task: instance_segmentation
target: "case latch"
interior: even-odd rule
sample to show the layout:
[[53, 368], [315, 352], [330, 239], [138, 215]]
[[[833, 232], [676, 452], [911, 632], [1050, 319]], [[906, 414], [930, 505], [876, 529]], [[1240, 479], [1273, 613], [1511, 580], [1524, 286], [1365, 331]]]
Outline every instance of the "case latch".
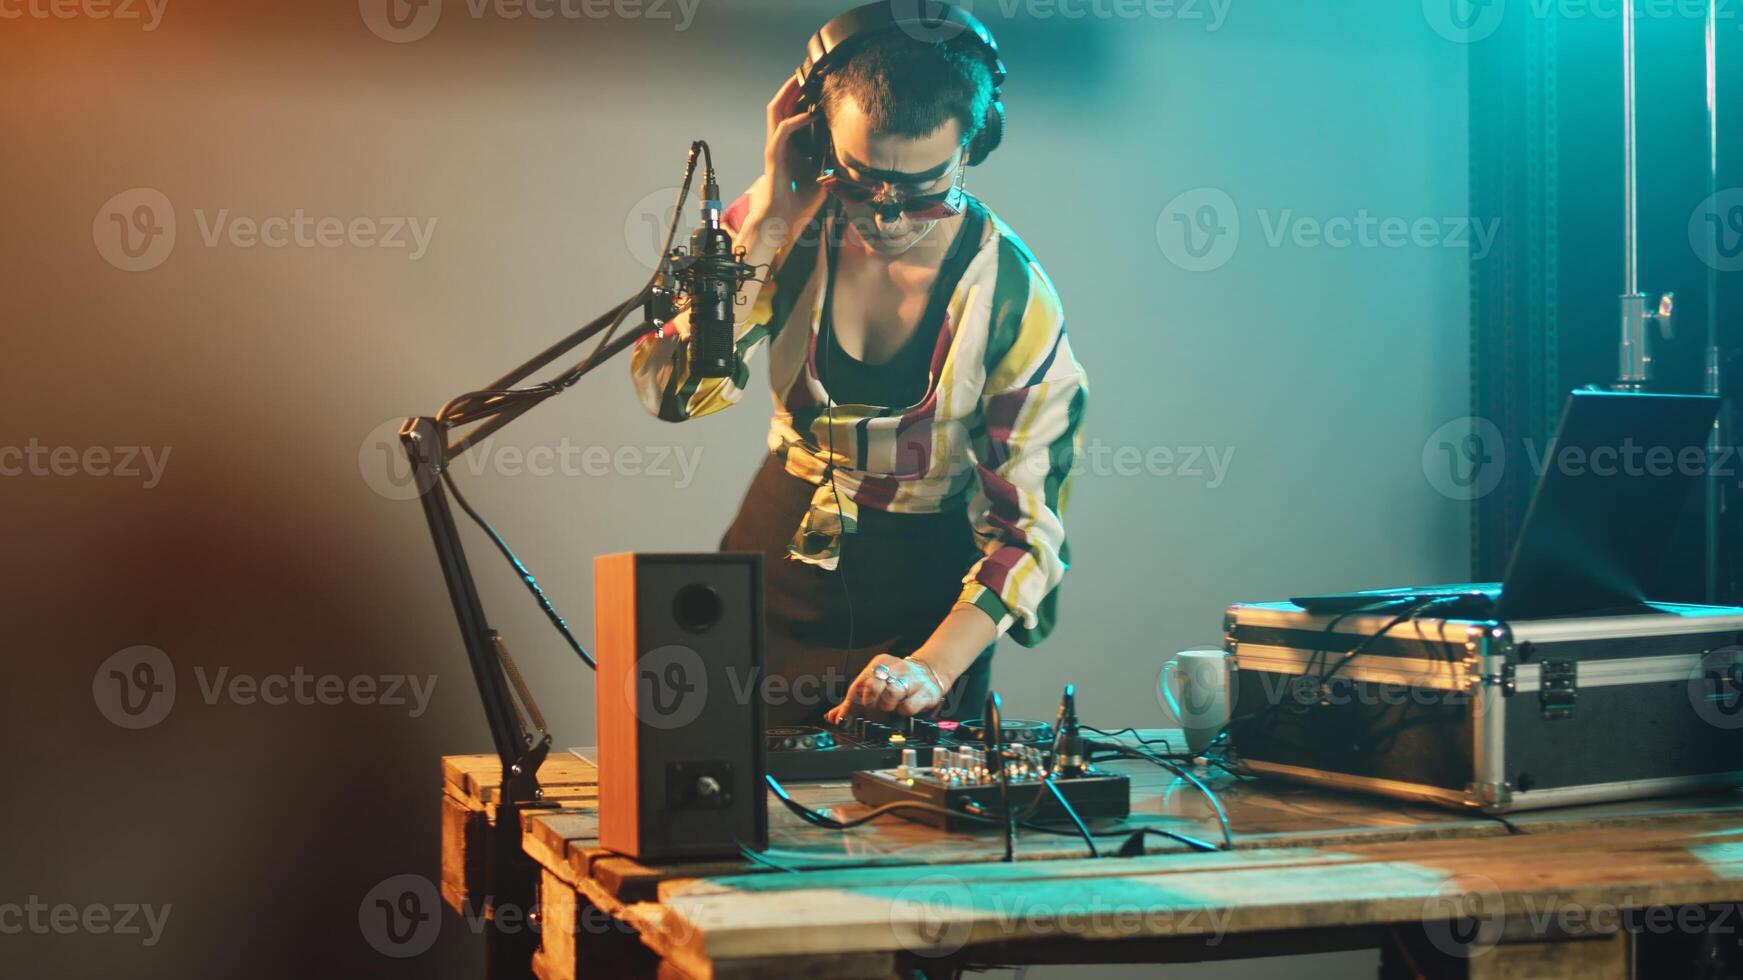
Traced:
[[1577, 700], [1577, 661], [1547, 659], [1540, 662], [1540, 679], [1539, 692], [1542, 716], [1546, 720], [1563, 720], [1571, 717]]

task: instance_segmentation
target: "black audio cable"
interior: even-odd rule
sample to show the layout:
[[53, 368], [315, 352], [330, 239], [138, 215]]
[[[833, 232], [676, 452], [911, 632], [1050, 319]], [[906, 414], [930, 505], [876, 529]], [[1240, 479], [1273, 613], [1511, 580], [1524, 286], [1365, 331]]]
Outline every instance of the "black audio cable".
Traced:
[[[1435, 606], [1466, 598], [1465, 594], [1423, 597], [1419, 596], [1383, 599], [1359, 608], [1340, 613], [1326, 625], [1324, 632], [1333, 633], [1337, 625], [1350, 616], [1365, 613], [1382, 613], [1404, 607], [1377, 630], [1361, 638], [1328, 669], [1322, 669], [1328, 651], [1316, 649], [1298, 679], [1312, 678], [1321, 691], [1352, 660], [1366, 651], [1389, 632], [1405, 622], [1414, 622]], [[1277, 712], [1285, 707], [1281, 696], [1259, 710], [1239, 718], [1231, 717], [1211, 739], [1212, 746], [1222, 742], [1238, 724], [1244, 726], [1249, 723], [1262, 726], [1276, 717]], [[1296, 712], [1306, 711], [1307, 705], [1291, 708]]]
[[1109, 738], [1118, 738], [1129, 735], [1134, 742], [1148, 749], [1153, 746], [1160, 746], [1164, 749], [1160, 754], [1168, 758], [1183, 757], [1173, 753], [1171, 741], [1162, 737], [1145, 738], [1139, 730], [1130, 726], [1112, 731], [1104, 730], [1086, 725], [1079, 725], [1081, 730]]
[[856, 828], [888, 814], [906, 810], [931, 813], [963, 819], [992, 826], [1002, 826], [1001, 821], [949, 809], [920, 801], [897, 801], [877, 807], [858, 817], [846, 820], [840, 820], [811, 809], [792, 799], [773, 775], [765, 775], [765, 781], [781, 803], [806, 822], [824, 829], [845, 830]]
[[1090, 740], [1085, 743], [1093, 749], [1111, 753], [1121, 757], [1146, 761], [1163, 768], [1188, 782], [1210, 805], [1218, 822], [1224, 850], [1232, 850], [1234, 846], [1231, 827], [1225, 810], [1219, 798], [1210, 788], [1187, 769], [1173, 761], [1143, 749], [1121, 743]]
[[1093, 837], [1071, 803], [1060, 790], [1051, 776], [1044, 776], [1042, 780], [1045, 786], [1051, 793], [1074, 825], [1089, 849], [1091, 858], [1099, 858], [1101, 855]]
[[505, 559], [510, 564], [553, 626], [562, 636], [571, 648], [589, 668], [598, 669], [595, 660], [582, 646], [570, 630], [566, 621], [551, 601], [531, 572], [492, 525], [471, 506], [456, 484], [450, 468], [442, 470], [441, 477], [448, 490], [466, 514], [481, 527]]
[[[1005, 822], [997, 816], [957, 811], [918, 801], [899, 801], [877, 807], [858, 817], [847, 820], [839, 820], [809, 808], [793, 799], [774, 776], [765, 774], [765, 781], [779, 802], [807, 823], [825, 829], [844, 831], [862, 826], [882, 817], [903, 811], [924, 812], [954, 818], [988, 828], [1002, 828]], [[1088, 836], [1096, 838], [1125, 838], [1129, 847], [1132, 839], [1154, 835], [1178, 842], [1195, 851], [1212, 852], [1220, 849], [1216, 845], [1182, 833], [1149, 826], [1114, 828], [1093, 831], [1077, 828], [1068, 830], [1019, 819], [1017, 825], [1023, 829], [1058, 836]], [[1133, 856], [1124, 845], [1121, 849], [1122, 856]], [[798, 871], [823, 869], [789, 868]], [[1141, 846], [1136, 853], [1142, 853]]]
[[988, 758], [997, 766], [997, 778], [999, 782], [999, 798], [1004, 824], [1004, 862], [1015, 861], [1016, 816], [1009, 801], [1009, 767], [1006, 763], [1003, 744], [1002, 719], [1002, 702], [997, 692], [988, 690], [982, 720], [982, 736]]

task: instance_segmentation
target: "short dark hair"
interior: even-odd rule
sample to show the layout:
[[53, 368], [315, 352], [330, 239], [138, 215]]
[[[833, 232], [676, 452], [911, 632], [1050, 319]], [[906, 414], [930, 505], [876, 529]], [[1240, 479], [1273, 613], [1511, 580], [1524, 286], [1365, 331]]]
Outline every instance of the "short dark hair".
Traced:
[[959, 121], [964, 145], [981, 131], [992, 96], [992, 74], [984, 58], [954, 43], [923, 41], [898, 32], [873, 39], [823, 79], [820, 102], [826, 117], [849, 96], [859, 104], [876, 131], [914, 139], [930, 135], [952, 117]]

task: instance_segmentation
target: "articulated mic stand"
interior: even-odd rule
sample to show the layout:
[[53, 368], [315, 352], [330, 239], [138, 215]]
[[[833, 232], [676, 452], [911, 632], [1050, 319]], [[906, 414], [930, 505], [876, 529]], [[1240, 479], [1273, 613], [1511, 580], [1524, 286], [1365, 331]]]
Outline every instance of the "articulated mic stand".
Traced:
[[[470, 513], [470, 507], [451, 482], [450, 464], [473, 445], [567, 385], [510, 397], [508, 389], [572, 349], [622, 320], [628, 310], [642, 305], [645, 315], [640, 325], [605, 343], [564, 378], [570, 384], [665, 322], [672, 314], [672, 296], [661, 288], [648, 288], [491, 384], [487, 391], [500, 394], [455, 420], [453, 416], [408, 418], [400, 433], [487, 718], [491, 738], [502, 768], [484, 897], [488, 975], [500, 978], [527, 976], [539, 936], [526, 925], [511, 933], [496, 927], [498, 908], [526, 922], [535, 905], [538, 867], [522, 850], [521, 810], [553, 806], [545, 801], [536, 775], [551, 746], [551, 735], [501, 636], [488, 624], [449, 503], [449, 492]], [[542, 598], [532, 577], [517, 561], [516, 568], [566, 637], [568, 632], [552, 607]], [[478, 421], [472, 432], [450, 441], [451, 428]], [[592, 659], [570, 638], [577, 653], [592, 667]]]
[[[491, 526], [470, 505], [452, 480], [451, 463], [473, 446], [674, 318], [681, 306], [707, 325], [685, 353], [696, 376], [730, 376], [738, 365], [732, 342], [732, 310], [739, 288], [755, 276], [723, 227], [720, 193], [706, 142], [693, 142], [657, 273], [640, 291], [483, 389], [451, 399], [435, 416], [407, 418], [399, 434], [410, 465], [501, 766], [501, 776], [484, 898], [489, 976], [500, 979], [528, 977], [539, 934], [532, 928], [505, 929], [497, 926], [499, 909], [528, 923], [535, 907], [538, 867], [522, 850], [521, 810], [553, 806], [545, 801], [536, 776], [551, 747], [550, 733], [500, 634], [488, 625], [449, 503], [450, 496], [484, 531], [515, 570], [555, 628], [589, 667], [596, 666], [530, 573]], [[692, 237], [689, 250], [671, 248], [693, 179], [699, 154], [705, 159], [701, 224]], [[594, 336], [601, 338], [588, 357], [552, 380], [522, 388], [513, 387]], [[640, 323], [620, 334], [618, 328], [639, 309]]]

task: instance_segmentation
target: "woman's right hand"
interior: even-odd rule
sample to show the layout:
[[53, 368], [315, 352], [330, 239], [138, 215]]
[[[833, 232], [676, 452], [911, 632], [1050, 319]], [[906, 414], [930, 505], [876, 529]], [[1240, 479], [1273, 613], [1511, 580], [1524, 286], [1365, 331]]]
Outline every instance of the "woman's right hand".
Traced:
[[[769, 226], [771, 219], [794, 231], [808, 222], [826, 193], [815, 183], [817, 162], [806, 159], [793, 145], [794, 135], [807, 130], [814, 125], [821, 127], [821, 116], [796, 110], [801, 88], [796, 77], [789, 76], [767, 105], [764, 173], [751, 189], [747, 224], [754, 224], [766, 231], [780, 231]], [[785, 232], [775, 236], [784, 239], [792, 232]], [[778, 248], [781, 242], [770, 242]]]

